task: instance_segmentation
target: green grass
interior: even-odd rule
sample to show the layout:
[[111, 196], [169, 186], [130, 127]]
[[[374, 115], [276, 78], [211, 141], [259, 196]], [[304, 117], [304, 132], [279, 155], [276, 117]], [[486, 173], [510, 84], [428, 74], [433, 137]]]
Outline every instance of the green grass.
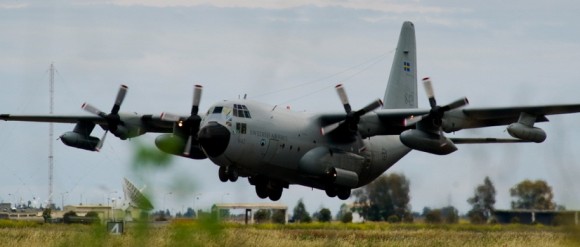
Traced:
[[266, 224], [245, 226], [233, 223], [222, 223], [209, 219], [197, 221], [178, 220], [165, 224], [129, 224], [124, 235], [111, 235], [107, 233], [104, 225], [71, 225], [28, 223], [9, 221], [0, 221], [0, 246], [178, 246], [299, 246], [303, 247], [314, 246], [513, 246], [580, 246], [580, 230], [576, 227], [551, 227], [539, 225], [476, 225], [464, 224], [442, 225], [430, 225], [421, 223], [407, 224], [367, 223], [359, 224], [325, 223], [293, 224], [284, 225]]

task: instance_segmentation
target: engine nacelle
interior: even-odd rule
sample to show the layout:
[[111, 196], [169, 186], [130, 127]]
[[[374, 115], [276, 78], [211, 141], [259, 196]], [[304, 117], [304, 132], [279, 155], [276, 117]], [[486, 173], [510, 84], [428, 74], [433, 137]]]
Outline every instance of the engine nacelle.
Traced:
[[507, 127], [507, 131], [511, 136], [522, 140], [536, 142], [536, 143], [540, 143], [544, 141], [545, 140], [547, 136], [544, 130], [536, 127], [532, 127], [519, 123], [512, 123]]
[[354, 172], [338, 168], [332, 167], [327, 171], [327, 175], [332, 179], [334, 184], [342, 186], [349, 188], [353, 188], [357, 186], [358, 182], [358, 174]]
[[439, 135], [415, 129], [411, 129], [405, 131], [400, 134], [400, 141], [405, 145], [410, 148], [421, 151], [434, 154], [441, 155], [446, 155], [451, 153], [457, 150], [457, 148], [451, 140], [445, 137], [441, 138]]
[[198, 145], [193, 145], [189, 153], [189, 156], [185, 156], [184, 154], [186, 144], [186, 140], [176, 135], [172, 134], [163, 134], [158, 136], [155, 140], [155, 144], [157, 148], [166, 153], [194, 159], [203, 159], [207, 158], [205, 154]]
[[71, 131], [65, 133], [61, 136], [60, 137], [61, 140], [65, 145], [81, 149], [83, 149], [91, 151], [96, 151], [96, 147], [101, 139], [91, 136], [85, 136], [79, 133], [78, 133]]
[[358, 155], [340, 150], [332, 149], [325, 147], [317, 147], [307, 152], [300, 160], [298, 168], [300, 172], [310, 175], [329, 179], [329, 182], [351, 188], [355, 187], [358, 183], [358, 174], [355, 172], [362, 167], [364, 162], [364, 158]]

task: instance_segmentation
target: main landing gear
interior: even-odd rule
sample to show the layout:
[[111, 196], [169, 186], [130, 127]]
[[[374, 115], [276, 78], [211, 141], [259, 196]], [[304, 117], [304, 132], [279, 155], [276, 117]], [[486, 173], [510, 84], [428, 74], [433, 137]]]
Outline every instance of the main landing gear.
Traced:
[[328, 196], [330, 197], [334, 197], [338, 196], [339, 199], [344, 200], [348, 199], [349, 198], [351, 194], [351, 190], [350, 188], [338, 187], [327, 187], [325, 191]]
[[276, 181], [267, 178], [261, 177], [248, 177], [250, 184], [255, 185], [256, 194], [262, 199], [268, 198], [273, 201], [278, 201], [281, 197], [283, 191], [284, 185]]
[[238, 181], [239, 173], [236, 167], [230, 166], [220, 166], [219, 169], [219, 173], [218, 173], [220, 181], [225, 182], [229, 181], [234, 182]]

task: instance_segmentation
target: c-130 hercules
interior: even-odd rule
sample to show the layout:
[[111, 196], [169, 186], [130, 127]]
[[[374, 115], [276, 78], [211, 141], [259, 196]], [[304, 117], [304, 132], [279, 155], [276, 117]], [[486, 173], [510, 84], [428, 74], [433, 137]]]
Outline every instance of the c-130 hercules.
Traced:
[[[433, 92], [431, 81], [427, 78], [422, 80], [429, 100], [430, 109], [418, 109], [415, 30], [412, 22], [404, 22], [402, 28], [383, 101], [378, 99], [358, 110], [353, 110], [342, 85], [335, 86], [344, 108], [345, 113], [325, 113], [313, 114], [298, 112], [245, 99], [221, 101], [211, 106], [205, 114], [198, 114], [202, 85], [194, 86], [193, 104], [190, 115], [177, 115], [165, 113], [160, 115], [144, 115], [121, 113], [119, 110], [128, 88], [122, 84], [111, 113], [105, 113], [88, 104], [83, 104], [83, 109], [96, 116], [23, 115], [1, 114], [0, 120], [13, 121], [76, 123], [74, 130], [63, 134], [60, 138], [65, 145], [97, 152], [101, 147], [108, 131], [123, 140], [150, 132], [161, 133], [155, 140], [156, 147], [165, 152], [192, 159], [209, 159], [219, 167], [219, 180], [236, 182], [239, 177], [247, 177], [259, 197], [279, 200], [284, 189], [294, 184], [325, 190], [328, 196], [348, 199], [352, 189], [363, 186], [374, 180], [412, 150], [416, 150], [441, 155], [449, 154], [457, 150], [456, 144], [479, 143], [544, 142], [546, 134], [542, 129], [534, 127], [534, 123], [548, 121], [546, 115], [580, 112], [580, 104], [563, 105], [513, 106], [494, 108], [461, 108], [469, 103], [463, 98], [443, 106], [438, 105]], [[469, 128], [476, 128], [507, 125], [507, 131], [513, 138], [502, 139], [490, 138], [448, 138], [443, 134]], [[97, 124], [106, 131], [101, 139], [90, 135], [92, 131]]]

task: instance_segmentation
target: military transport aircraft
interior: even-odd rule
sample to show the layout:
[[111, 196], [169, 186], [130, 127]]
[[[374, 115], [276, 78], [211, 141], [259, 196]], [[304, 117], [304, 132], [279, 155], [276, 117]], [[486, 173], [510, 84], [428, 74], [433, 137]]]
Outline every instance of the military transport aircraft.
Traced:
[[[23, 115], [1, 114], [0, 120], [13, 121], [76, 123], [73, 131], [64, 133], [59, 139], [66, 145], [97, 152], [102, 146], [108, 131], [123, 140], [151, 132], [163, 133], [156, 138], [155, 144], [162, 151], [187, 158], [196, 159], [208, 158], [219, 167], [219, 180], [235, 182], [240, 177], [247, 177], [260, 198], [280, 199], [283, 189], [295, 184], [325, 190], [328, 196], [348, 199], [352, 189], [363, 186], [374, 180], [412, 150], [417, 150], [439, 155], [449, 154], [457, 150], [456, 144], [479, 143], [544, 142], [547, 134], [541, 129], [534, 126], [535, 122], [548, 122], [547, 115], [580, 112], [580, 104], [562, 105], [514, 106], [495, 108], [462, 108], [469, 103], [465, 97], [443, 106], [436, 103], [430, 78], [423, 79], [423, 84], [429, 99], [430, 109], [419, 109], [417, 95], [417, 65], [414, 23], [405, 22], [402, 27], [384, 98], [375, 100], [359, 110], [353, 110], [343, 86], [335, 86], [345, 112], [313, 114], [298, 112], [245, 99], [221, 101], [211, 106], [205, 114], [198, 113], [202, 90], [200, 84], [194, 87], [192, 108], [189, 115], [178, 115], [166, 113], [155, 115], [126, 114], [119, 111], [128, 88], [121, 85], [115, 103], [110, 113], [106, 113], [89, 104], [83, 104], [82, 108], [95, 116]], [[500, 139], [492, 138], [448, 138], [443, 134], [469, 128], [475, 128], [507, 125], [507, 131], [513, 138]], [[91, 133], [97, 124], [106, 131], [101, 138], [93, 137]]]

